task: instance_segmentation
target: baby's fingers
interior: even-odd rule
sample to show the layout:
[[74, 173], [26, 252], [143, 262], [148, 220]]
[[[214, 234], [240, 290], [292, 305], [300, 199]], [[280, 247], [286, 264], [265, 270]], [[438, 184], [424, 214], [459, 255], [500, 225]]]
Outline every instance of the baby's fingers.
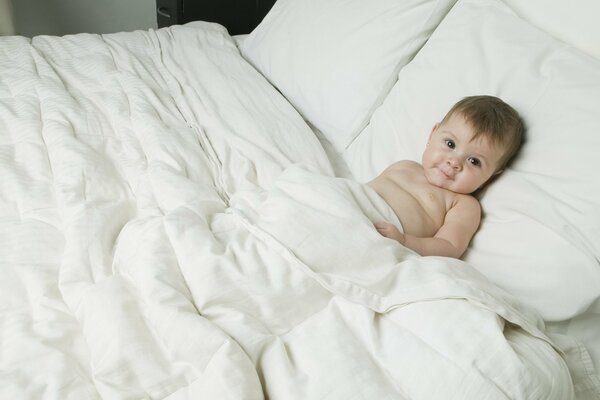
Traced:
[[374, 223], [374, 225], [378, 230], [387, 228], [389, 224], [387, 222], [383, 221], [378, 221]]

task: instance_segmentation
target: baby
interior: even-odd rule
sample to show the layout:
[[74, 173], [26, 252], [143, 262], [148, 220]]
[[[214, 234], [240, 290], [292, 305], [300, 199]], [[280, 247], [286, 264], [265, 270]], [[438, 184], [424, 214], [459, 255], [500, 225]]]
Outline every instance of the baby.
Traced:
[[374, 224], [379, 233], [388, 238], [394, 239], [423, 256], [432, 255], [460, 258], [479, 226], [481, 215], [480, 203], [471, 194], [500, 173], [517, 152], [522, 142], [524, 134], [524, 125], [517, 112], [510, 106], [498, 98], [491, 96], [471, 96], [463, 99], [454, 105], [441, 122], [434, 125], [423, 154], [421, 164], [411, 161], [399, 161], [390, 166], [368, 184], [391, 206], [401, 222], [404, 233], [394, 225], [383, 220]]

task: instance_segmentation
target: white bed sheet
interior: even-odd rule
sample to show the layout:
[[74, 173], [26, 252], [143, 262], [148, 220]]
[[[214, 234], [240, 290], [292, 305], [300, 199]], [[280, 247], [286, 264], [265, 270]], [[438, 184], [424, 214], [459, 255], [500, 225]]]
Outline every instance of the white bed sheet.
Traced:
[[[232, 192], [270, 186], [284, 166], [301, 162], [326, 174], [331, 169], [318, 141], [291, 106], [243, 59], [221, 26], [199, 24], [197, 28], [176, 27], [168, 30], [116, 34], [34, 38], [32, 42], [22, 37], [1, 37], [0, 138], [0, 195], [1, 317], [0, 398], [13, 399], [43, 398], [80, 399], [143, 397], [162, 398], [180, 391], [222, 398], [262, 398], [262, 391], [251, 363], [233, 340], [202, 318], [186, 295], [187, 288], [179, 276], [143, 268], [147, 262], [178, 266], [171, 253], [152, 248], [129, 261], [120, 259], [126, 231], [142, 224], [162, 226], [161, 219], [172, 210], [203, 199], [218, 209]], [[158, 308], [140, 299], [139, 289], [117, 268], [117, 264], [157, 274], [146, 278], [157, 285], [174, 285], [166, 298], [156, 298]], [[237, 173], [220, 174], [220, 168]]]

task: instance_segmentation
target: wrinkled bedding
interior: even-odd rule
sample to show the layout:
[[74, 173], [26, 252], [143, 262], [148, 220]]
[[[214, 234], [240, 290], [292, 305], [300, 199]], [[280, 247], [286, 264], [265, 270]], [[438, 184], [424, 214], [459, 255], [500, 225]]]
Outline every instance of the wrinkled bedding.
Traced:
[[390, 208], [366, 186], [336, 177], [317, 138], [287, 101], [241, 58], [232, 39], [217, 25], [197, 23], [155, 31], [97, 35], [0, 39], [0, 399], [179, 399], [198, 398], [231, 399], [384, 399], [572, 399], [573, 386], [562, 354], [543, 333], [543, 322], [459, 260], [420, 256], [376, 233], [372, 221], [395, 218]]

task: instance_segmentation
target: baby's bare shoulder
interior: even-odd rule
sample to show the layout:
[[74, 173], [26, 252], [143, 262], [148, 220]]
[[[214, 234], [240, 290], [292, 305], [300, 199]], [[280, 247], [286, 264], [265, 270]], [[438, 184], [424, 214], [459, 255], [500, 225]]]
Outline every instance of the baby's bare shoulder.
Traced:
[[454, 202], [451, 208], [456, 212], [464, 216], [472, 216], [476, 215], [479, 217], [481, 213], [481, 207], [478, 199], [471, 195], [467, 194], [455, 194]]
[[422, 168], [421, 164], [411, 160], [402, 160], [394, 163], [385, 169], [388, 170], [396, 170], [412, 168]]

